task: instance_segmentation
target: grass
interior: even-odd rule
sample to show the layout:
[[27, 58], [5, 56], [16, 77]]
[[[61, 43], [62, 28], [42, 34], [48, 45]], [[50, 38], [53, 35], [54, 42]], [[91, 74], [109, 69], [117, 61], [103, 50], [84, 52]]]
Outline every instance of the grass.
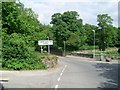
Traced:
[[[118, 55], [118, 51], [116, 50], [112, 50], [114, 51], [102, 51], [94, 52], [97, 54], [102, 54], [100, 53], [105, 54], [106, 54], [110, 55], [113, 60], [120, 60], [120, 58], [117, 58], [119, 57], [115, 55]], [[93, 52], [88, 52], [88, 54], [93, 54], [95, 53]]]
[[[100, 51], [94, 52], [97, 54], [102, 54], [100, 53], [107, 54], [118, 54], [118, 51], [116, 50], [112, 50], [114, 51]], [[93, 54], [95, 53], [93, 52], [88, 52], [88, 54]]]

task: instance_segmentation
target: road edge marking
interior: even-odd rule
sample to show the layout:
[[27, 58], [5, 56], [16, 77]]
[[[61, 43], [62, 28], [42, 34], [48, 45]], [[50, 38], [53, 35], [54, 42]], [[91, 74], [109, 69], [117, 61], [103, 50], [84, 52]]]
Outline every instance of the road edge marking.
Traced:
[[64, 74], [61, 72], [60, 76], [62, 76]]
[[58, 83], [60, 80], [60, 76], [58, 79]]
[[58, 88], [58, 85], [55, 85], [55, 88]]

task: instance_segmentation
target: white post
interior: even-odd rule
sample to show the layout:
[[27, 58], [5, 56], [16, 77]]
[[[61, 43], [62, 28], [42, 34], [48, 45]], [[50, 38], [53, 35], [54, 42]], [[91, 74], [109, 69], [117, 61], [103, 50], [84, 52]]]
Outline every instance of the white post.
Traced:
[[94, 32], [94, 51], [93, 58], [95, 58], [95, 30], [91, 30]]
[[41, 53], [43, 53], [43, 50], [41, 45]]
[[[48, 44], [48, 54], [50, 54], [50, 46]], [[48, 39], [49, 41], [49, 36]]]

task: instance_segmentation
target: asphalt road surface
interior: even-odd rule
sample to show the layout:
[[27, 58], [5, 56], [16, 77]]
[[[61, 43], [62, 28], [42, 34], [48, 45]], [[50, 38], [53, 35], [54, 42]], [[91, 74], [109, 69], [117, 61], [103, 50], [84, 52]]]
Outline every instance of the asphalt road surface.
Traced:
[[118, 86], [118, 63], [114, 62], [107, 62], [99, 61], [95, 61], [91, 59], [81, 58], [83, 57], [66, 56], [68, 57], [59, 57], [58, 63], [60, 64], [56, 67], [56, 68], [45, 71], [44, 70], [26, 71], [19, 71], [2, 73], [2, 77], [7, 78], [8, 80], [8, 82], [2, 82], [3, 86], [6, 88], [117, 88]]

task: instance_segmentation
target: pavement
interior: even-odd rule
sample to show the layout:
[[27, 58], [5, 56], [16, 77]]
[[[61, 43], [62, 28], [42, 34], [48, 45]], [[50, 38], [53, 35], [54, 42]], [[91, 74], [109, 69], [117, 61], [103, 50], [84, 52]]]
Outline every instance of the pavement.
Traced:
[[0, 74], [3, 76], [0, 76], [3, 80], [7, 80], [5, 81], [1, 81], [2, 85], [6, 88], [117, 88], [118, 86], [118, 65], [117, 61], [110, 62], [98, 61], [93, 60], [93, 59], [81, 57], [72, 56], [69, 56], [65, 57], [58, 57], [58, 65], [54, 68], [52, 68], [47, 70], [43, 70], [25, 71], [0, 71]]

